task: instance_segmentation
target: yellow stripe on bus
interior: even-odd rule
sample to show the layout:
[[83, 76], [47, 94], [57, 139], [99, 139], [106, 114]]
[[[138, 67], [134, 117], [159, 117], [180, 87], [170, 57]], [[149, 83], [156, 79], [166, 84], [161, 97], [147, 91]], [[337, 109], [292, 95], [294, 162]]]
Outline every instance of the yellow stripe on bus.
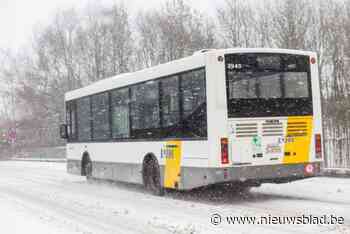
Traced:
[[167, 152], [165, 156], [166, 157], [165, 166], [164, 187], [169, 188], [176, 188], [176, 185], [179, 185], [181, 176], [181, 156], [182, 158], [181, 151], [181, 141], [170, 141], [166, 143], [166, 152]]
[[313, 116], [303, 116], [301, 117], [288, 117], [287, 127], [285, 140], [284, 153], [283, 163], [288, 164], [309, 162], [311, 142], [311, 137], [313, 126]]

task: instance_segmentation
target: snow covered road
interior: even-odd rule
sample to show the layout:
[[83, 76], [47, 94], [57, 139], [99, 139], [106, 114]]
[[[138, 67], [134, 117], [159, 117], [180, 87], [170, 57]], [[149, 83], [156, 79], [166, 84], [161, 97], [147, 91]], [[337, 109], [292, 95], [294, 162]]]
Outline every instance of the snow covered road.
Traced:
[[[164, 197], [156, 197], [145, 193], [142, 187], [135, 185], [129, 185], [118, 183], [87, 183], [85, 178], [66, 174], [64, 163], [54, 163], [7, 161], [0, 161], [0, 233], [6, 234], [21, 233], [49, 234], [64, 233], [100, 234], [109, 233], [182, 233], [285, 233], [350, 233], [350, 179], [340, 178], [315, 178], [282, 185], [268, 184], [253, 189], [243, 197], [230, 194], [222, 194], [212, 189], [206, 189], [202, 191], [180, 192], [170, 192]], [[223, 218], [227, 216], [252, 216], [261, 217], [274, 216], [279, 217], [309, 215], [317, 216], [332, 215], [344, 218], [344, 224], [333, 225], [305, 224], [230, 224], [223, 222], [218, 225], [211, 224], [210, 219], [214, 213], [220, 214]]]

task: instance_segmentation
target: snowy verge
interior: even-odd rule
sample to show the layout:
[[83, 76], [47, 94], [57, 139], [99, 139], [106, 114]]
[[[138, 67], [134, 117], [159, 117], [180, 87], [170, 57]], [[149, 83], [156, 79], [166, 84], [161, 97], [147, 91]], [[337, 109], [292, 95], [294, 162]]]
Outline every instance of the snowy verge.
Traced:
[[4, 195], [0, 195], [1, 210], [0, 214], [1, 226], [1, 233], [16, 234], [30, 233], [41, 234], [75, 234], [79, 232], [77, 232], [68, 230], [62, 227], [58, 227], [52, 224], [48, 218], [42, 217], [38, 217], [37, 215], [33, 215], [26, 207], [21, 205], [22, 204], [12, 202], [9, 198]]
[[15, 161], [22, 161], [39, 162], [50, 162], [65, 163], [66, 161], [66, 159], [64, 158], [13, 158], [8, 160]]
[[350, 169], [346, 168], [323, 168], [322, 170], [322, 174], [325, 176], [342, 177], [349, 177], [350, 179]]

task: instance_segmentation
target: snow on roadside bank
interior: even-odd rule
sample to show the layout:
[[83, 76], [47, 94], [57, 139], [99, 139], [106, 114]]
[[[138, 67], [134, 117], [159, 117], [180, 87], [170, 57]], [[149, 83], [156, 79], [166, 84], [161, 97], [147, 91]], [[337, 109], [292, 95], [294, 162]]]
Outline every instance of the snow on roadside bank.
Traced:
[[37, 162], [52, 162], [65, 163], [66, 161], [66, 159], [64, 158], [13, 158], [9, 160], [14, 161], [20, 161]]
[[9, 234], [22, 234], [26, 233], [45, 234], [75, 234], [79, 232], [74, 232], [68, 231], [62, 228], [56, 227], [50, 224], [50, 221], [44, 217], [38, 217], [37, 214], [34, 215], [25, 208], [18, 204], [13, 203], [7, 198], [1, 195], [0, 198], [0, 208], [2, 212], [0, 212], [0, 218], [1, 222], [0, 227], [0, 233]]
[[350, 179], [350, 169], [346, 168], [323, 168], [322, 171], [325, 176], [332, 176], [349, 177]]

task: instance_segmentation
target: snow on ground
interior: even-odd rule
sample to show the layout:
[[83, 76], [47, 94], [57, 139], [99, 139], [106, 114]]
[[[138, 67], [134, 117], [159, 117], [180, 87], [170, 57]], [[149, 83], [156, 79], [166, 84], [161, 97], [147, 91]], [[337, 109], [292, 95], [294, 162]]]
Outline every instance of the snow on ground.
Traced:
[[64, 158], [25, 158], [18, 157], [10, 159], [13, 161], [27, 161], [44, 162], [58, 162], [65, 163], [66, 161], [66, 159]]
[[[82, 177], [67, 174], [64, 163], [0, 161], [0, 233], [10, 234], [15, 233], [55, 234], [60, 233], [96, 234], [113, 233], [166, 233], [187, 234], [212, 233], [350, 233], [350, 178], [332, 178], [322, 177], [309, 179], [288, 184], [266, 184], [242, 196], [216, 190], [211, 188], [186, 192], [168, 192], [165, 197], [156, 197], [146, 193], [141, 186], [116, 183], [89, 183]], [[210, 216], [216, 213], [224, 216], [289, 216], [310, 215], [318, 216], [331, 214], [344, 217], [346, 223], [342, 225], [318, 225], [314, 224], [286, 225], [228, 224], [224, 222], [216, 226], [210, 224]]]
[[12, 203], [11, 198], [6, 198], [1, 195], [0, 197], [1, 211], [0, 216], [1, 224], [0, 229], [1, 233], [18, 234], [34, 232], [37, 234], [61, 234], [67, 233], [65, 230], [57, 228], [53, 229], [48, 223], [39, 218], [35, 216], [29, 211], [25, 208], [15, 203]]
[[325, 168], [324, 167], [323, 172], [325, 175], [335, 176], [339, 176], [350, 177], [350, 169], [346, 168]]

